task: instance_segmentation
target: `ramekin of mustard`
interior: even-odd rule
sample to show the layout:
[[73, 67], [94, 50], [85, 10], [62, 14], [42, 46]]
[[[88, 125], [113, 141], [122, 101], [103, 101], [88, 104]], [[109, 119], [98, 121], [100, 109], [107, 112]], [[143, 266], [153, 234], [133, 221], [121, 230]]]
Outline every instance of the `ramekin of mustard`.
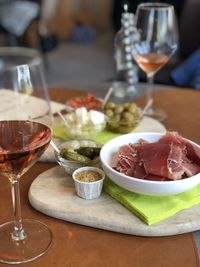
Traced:
[[93, 167], [82, 167], [74, 171], [72, 175], [75, 185], [76, 192], [79, 197], [86, 199], [92, 199], [96, 198], [100, 196], [102, 191], [103, 183], [105, 176], [104, 172], [99, 168]]

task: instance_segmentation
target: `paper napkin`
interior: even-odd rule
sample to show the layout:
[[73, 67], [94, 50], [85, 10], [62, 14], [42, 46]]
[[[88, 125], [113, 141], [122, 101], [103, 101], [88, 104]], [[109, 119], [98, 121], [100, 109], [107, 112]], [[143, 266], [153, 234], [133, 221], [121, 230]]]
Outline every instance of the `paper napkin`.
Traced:
[[192, 189], [186, 192], [175, 195], [163, 196], [150, 196], [134, 193], [122, 188], [115, 184], [107, 177], [104, 182], [103, 190], [118, 201], [132, 212], [147, 224], [149, 225], [154, 224], [171, 216], [184, 209], [200, 203], [200, 185], [199, 185]]

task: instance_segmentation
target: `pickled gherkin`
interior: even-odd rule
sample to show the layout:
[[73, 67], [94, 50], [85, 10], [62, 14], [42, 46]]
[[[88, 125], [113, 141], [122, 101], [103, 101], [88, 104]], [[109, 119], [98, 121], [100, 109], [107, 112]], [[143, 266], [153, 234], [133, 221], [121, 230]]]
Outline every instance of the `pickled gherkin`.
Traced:
[[60, 154], [62, 158], [69, 160], [81, 162], [86, 162], [90, 160], [90, 158], [86, 156], [79, 154], [76, 152], [71, 150], [71, 151], [67, 149], [66, 150], [65, 148], [61, 150]]
[[99, 155], [101, 148], [99, 147], [80, 147], [80, 148], [75, 150], [78, 154], [88, 157], [89, 159], [93, 159], [98, 156], [99, 156]]
[[95, 141], [87, 140], [80, 140], [75, 143], [75, 139], [74, 141], [70, 141], [70, 145], [68, 144], [67, 144], [61, 148], [59, 155], [62, 158], [66, 160], [89, 164], [90, 161], [96, 160], [99, 156], [101, 148], [101, 145], [94, 142]]

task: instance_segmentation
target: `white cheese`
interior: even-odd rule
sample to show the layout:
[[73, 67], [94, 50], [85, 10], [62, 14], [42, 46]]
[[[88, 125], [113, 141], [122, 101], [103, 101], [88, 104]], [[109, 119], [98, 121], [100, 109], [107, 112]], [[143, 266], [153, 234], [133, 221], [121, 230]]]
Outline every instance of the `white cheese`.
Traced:
[[90, 110], [88, 114], [91, 122], [95, 125], [104, 123], [105, 119], [105, 118], [104, 114], [99, 112], [95, 110]]

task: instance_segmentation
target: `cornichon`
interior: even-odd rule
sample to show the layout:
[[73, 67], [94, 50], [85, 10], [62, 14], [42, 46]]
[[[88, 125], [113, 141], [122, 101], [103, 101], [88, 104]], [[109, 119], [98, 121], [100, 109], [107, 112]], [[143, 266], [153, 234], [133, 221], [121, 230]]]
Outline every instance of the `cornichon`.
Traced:
[[80, 162], [86, 162], [90, 160], [90, 158], [86, 156], [79, 154], [76, 152], [70, 151], [67, 149], [62, 149], [60, 153], [61, 157], [66, 158], [64, 159]]
[[91, 159], [93, 159], [98, 156], [99, 156], [99, 155], [101, 148], [99, 147], [80, 147], [80, 148], [75, 150], [77, 153], [87, 157]]

